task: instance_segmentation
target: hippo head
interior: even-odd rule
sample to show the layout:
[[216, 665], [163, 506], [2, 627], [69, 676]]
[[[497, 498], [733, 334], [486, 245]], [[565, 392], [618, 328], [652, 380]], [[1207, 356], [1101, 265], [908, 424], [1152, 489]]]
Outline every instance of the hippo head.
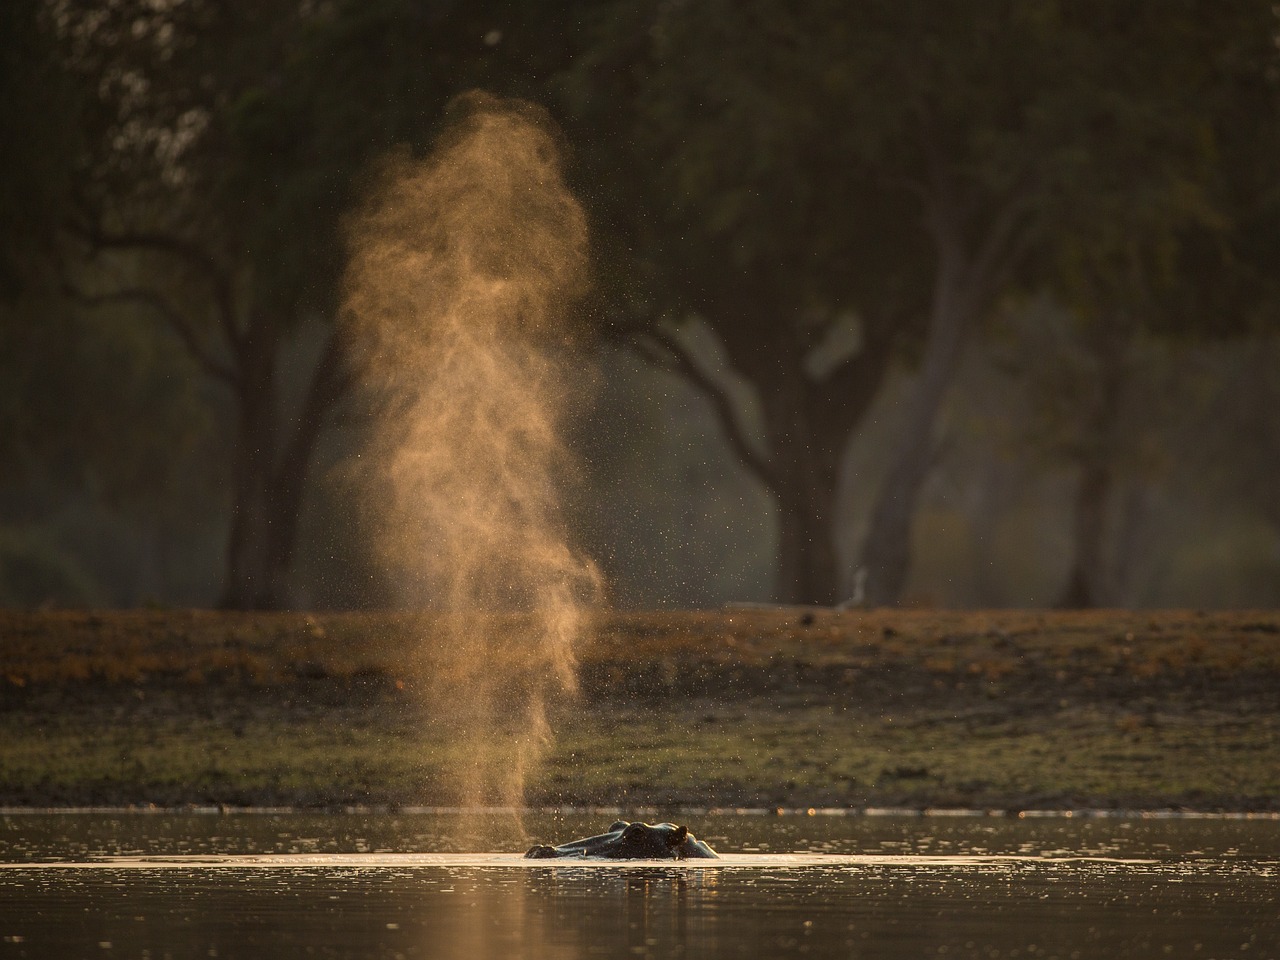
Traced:
[[715, 858], [716, 854], [704, 843], [693, 838], [685, 826], [666, 822], [654, 825], [620, 820], [610, 825], [607, 833], [553, 847], [542, 845], [533, 846], [526, 854], [526, 858], [674, 859], [695, 858]]

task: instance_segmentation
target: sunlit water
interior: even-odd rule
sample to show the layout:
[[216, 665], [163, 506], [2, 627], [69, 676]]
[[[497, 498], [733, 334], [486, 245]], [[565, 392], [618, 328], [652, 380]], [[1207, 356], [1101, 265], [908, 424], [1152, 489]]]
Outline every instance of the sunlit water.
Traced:
[[687, 815], [678, 818], [723, 853], [723, 860], [680, 863], [524, 861], [519, 855], [527, 841], [556, 842], [599, 831], [613, 816], [499, 815], [465, 818], [447, 815], [146, 814], [14, 815], [0, 819], [0, 957], [415, 957], [504, 958], [792, 956], [891, 957], [1280, 957], [1280, 822], [1239, 820], [1058, 819]]

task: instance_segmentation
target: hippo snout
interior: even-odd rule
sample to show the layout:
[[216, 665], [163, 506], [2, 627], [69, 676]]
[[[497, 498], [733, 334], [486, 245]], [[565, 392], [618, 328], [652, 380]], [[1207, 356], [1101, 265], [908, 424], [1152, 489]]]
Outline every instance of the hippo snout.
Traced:
[[638, 822], [615, 821], [604, 834], [564, 843], [553, 847], [540, 844], [530, 848], [524, 857], [530, 859], [559, 858], [592, 859], [718, 859], [718, 855], [704, 842], [696, 839], [685, 826], [670, 823], [650, 824]]

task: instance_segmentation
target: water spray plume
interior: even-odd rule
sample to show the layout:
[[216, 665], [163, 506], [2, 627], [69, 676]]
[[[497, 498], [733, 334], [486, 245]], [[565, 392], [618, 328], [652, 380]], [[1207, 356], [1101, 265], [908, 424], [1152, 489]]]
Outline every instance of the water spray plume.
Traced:
[[571, 547], [560, 499], [572, 467], [560, 430], [573, 396], [565, 347], [572, 338], [572, 309], [589, 282], [586, 216], [564, 184], [557, 144], [538, 109], [528, 104], [472, 92], [453, 104], [451, 121], [433, 152], [423, 160], [399, 153], [385, 162], [366, 206], [351, 222], [345, 305], [372, 384], [387, 400], [375, 429], [371, 505], [382, 554], [399, 574], [408, 603], [425, 601], [436, 612], [423, 651], [428, 713], [448, 734], [455, 798], [461, 805], [521, 805], [525, 778], [544, 753], [550, 737], [549, 704], [576, 691], [575, 645], [584, 637], [601, 591], [597, 569]]

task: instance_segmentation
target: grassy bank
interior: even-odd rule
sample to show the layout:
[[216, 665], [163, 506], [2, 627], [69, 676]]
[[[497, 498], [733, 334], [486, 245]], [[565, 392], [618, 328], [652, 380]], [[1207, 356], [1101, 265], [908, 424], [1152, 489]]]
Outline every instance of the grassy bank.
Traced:
[[[633, 614], [606, 617], [581, 657], [581, 696], [556, 711], [554, 745], [526, 786], [529, 803], [739, 806], [1175, 807], [1210, 810], [1280, 810], [1280, 613], [855, 612], [740, 610], [701, 613]], [[461, 746], [431, 718], [429, 686], [442, 624], [435, 618], [382, 615], [223, 614], [178, 612], [0, 614], [0, 805], [450, 803]], [[518, 640], [520, 623], [498, 624]]]

